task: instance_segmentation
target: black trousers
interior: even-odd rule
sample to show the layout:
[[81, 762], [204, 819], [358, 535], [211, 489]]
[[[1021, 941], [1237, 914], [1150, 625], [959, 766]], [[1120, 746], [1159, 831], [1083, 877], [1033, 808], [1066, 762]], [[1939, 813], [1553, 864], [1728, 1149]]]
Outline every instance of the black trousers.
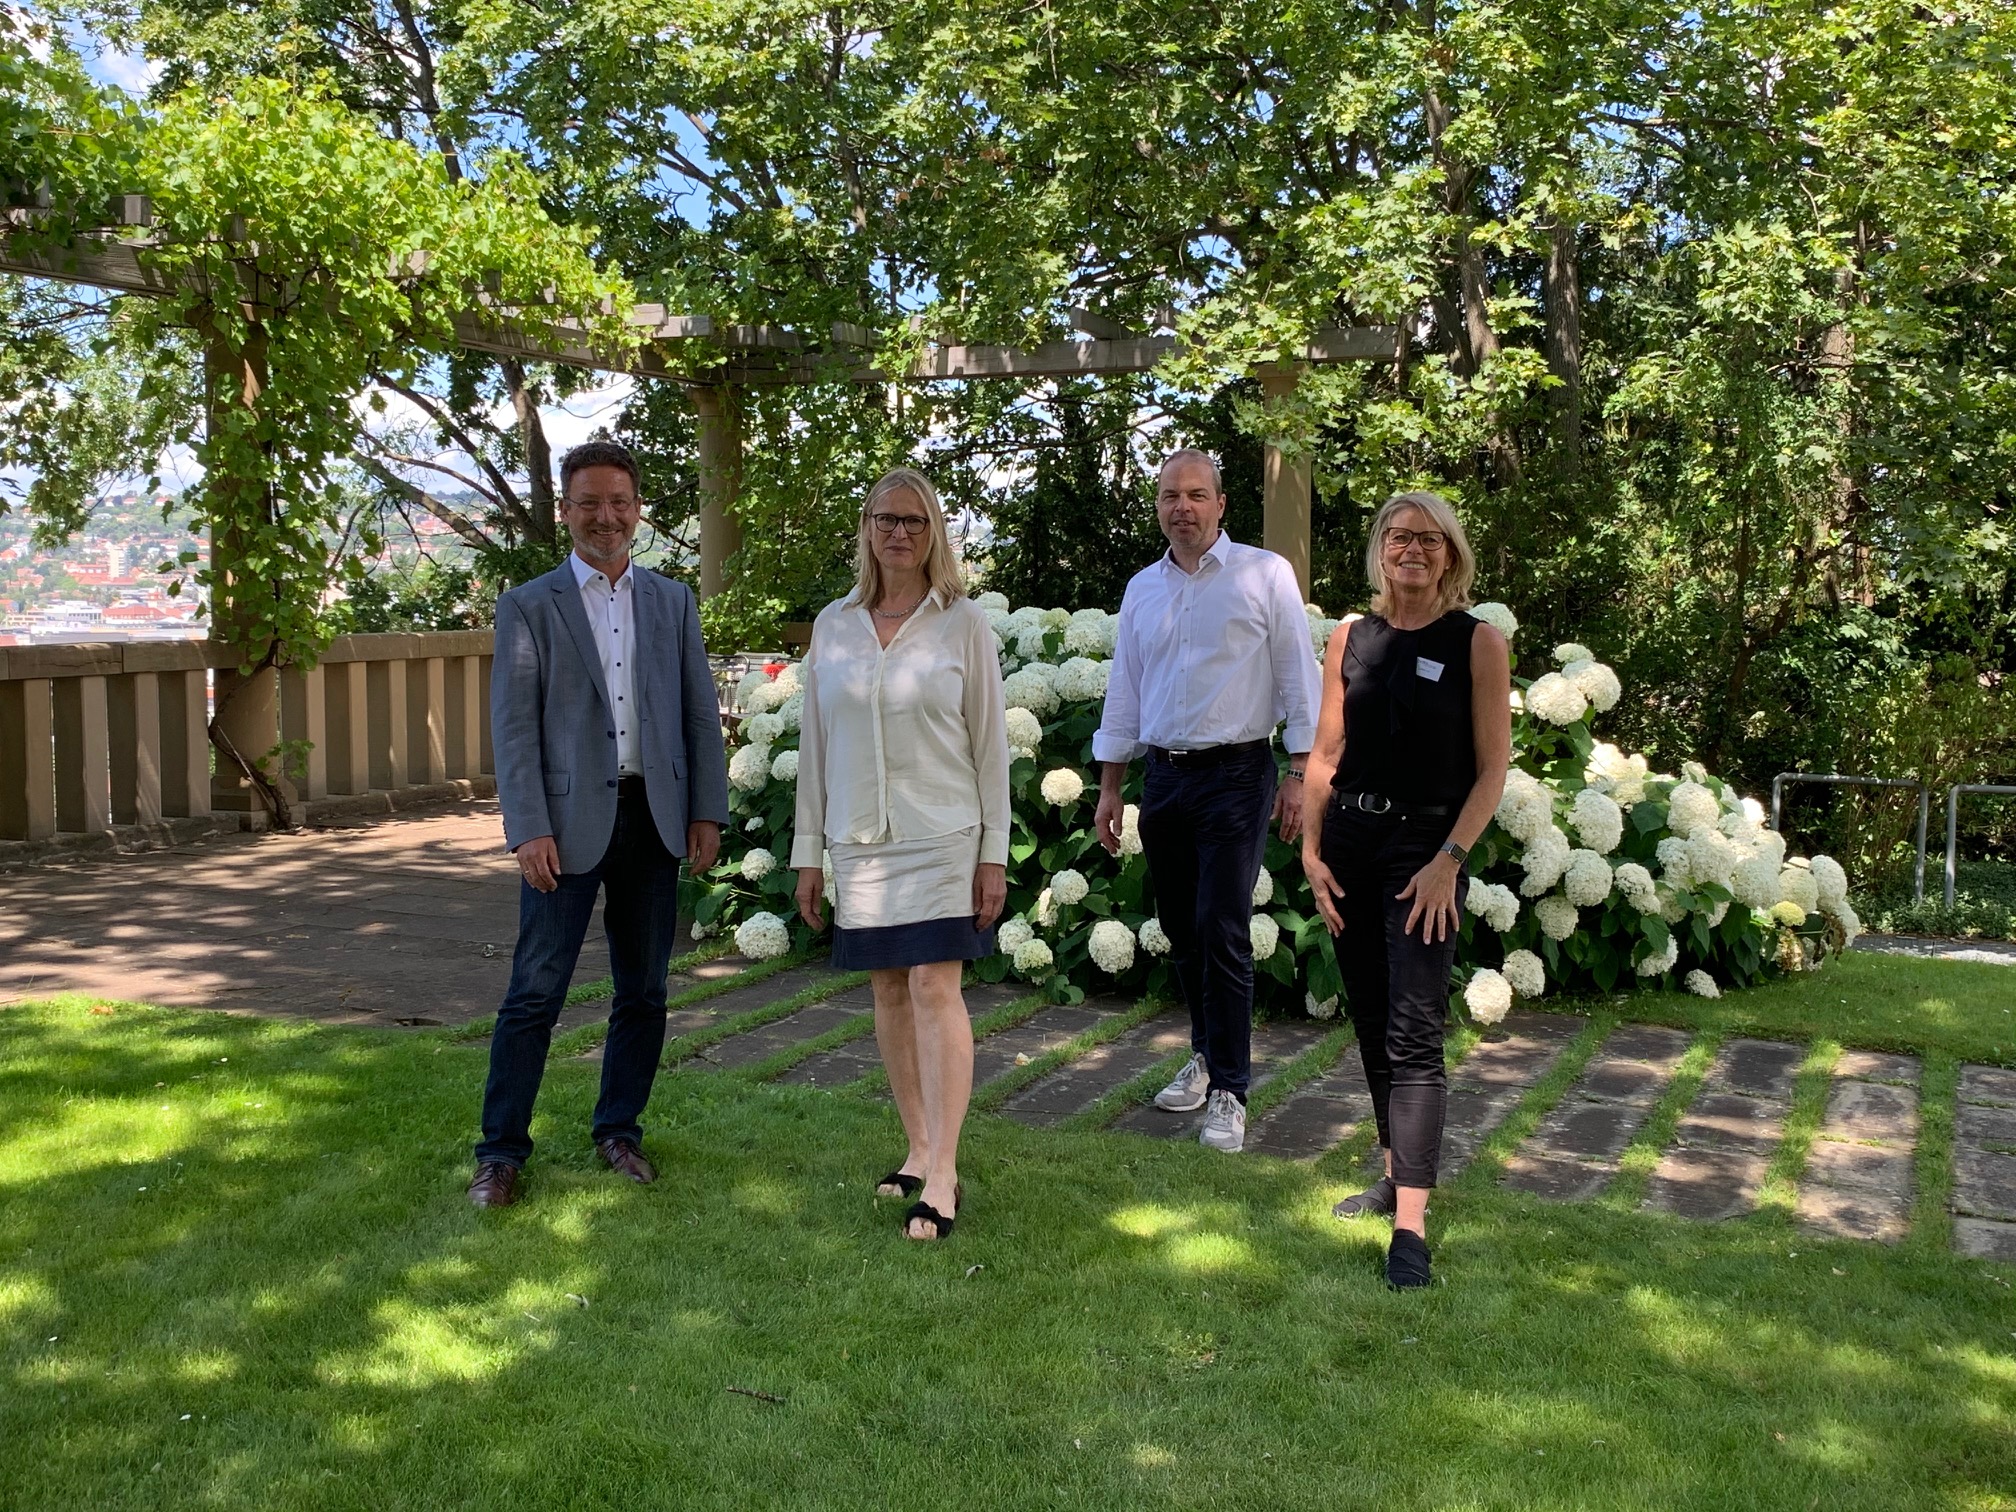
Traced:
[[[1346, 927], [1336, 943], [1351, 1018], [1357, 1034], [1381, 1142], [1391, 1153], [1394, 1182], [1404, 1187], [1434, 1187], [1447, 1100], [1444, 1040], [1456, 938], [1426, 944], [1419, 920], [1411, 934], [1404, 927], [1412, 902], [1397, 897], [1415, 873], [1433, 858], [1448, 834], [1449, 818], [1370, 814], [1332, 802], [1323, 819], [1320, 855], [1343, 889], [1340, 911]], [[1460, 909], [1469, 878], [1458, 879], [1457, 900]]]
[[1171, 944], [1170, 962], [1191, 1014], [1193, 1050], [1204, 1057], [1211, 1090], [1227, 1090], [1244, 1102], [1250, 1082], [1253, 965], [1250, 930], [1253, 890], [1262, 861], [1278, 778], [1274, 754], [1269, 745], [1260, 742], [1212, 767], [1179, 767], [1152, 753], [1148, 757], [1139, 825], [1159, 917]]

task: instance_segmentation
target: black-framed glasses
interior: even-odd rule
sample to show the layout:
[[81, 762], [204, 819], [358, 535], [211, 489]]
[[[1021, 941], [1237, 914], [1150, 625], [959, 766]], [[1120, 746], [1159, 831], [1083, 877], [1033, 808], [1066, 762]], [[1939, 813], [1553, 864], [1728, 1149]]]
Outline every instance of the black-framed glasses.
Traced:
[[1395, 527], [1385, 530], [1383, 538], [1384, 545], [1389, 549], [1402, 549], [1418, 542], [1424, 550], [1433, 551], [1440, 550], [1446, 545], [1448, 538], [1443, 532], [1430, 530], [1419, 531], [1406, 528]]
[[893, 535], [899, 527], [911, 538], [919, 537], [927, 530], [929, 521], [926, 517], [902, 515], [884, 512], [877, 512], [869, 517], [878, 532], [884, 535]]

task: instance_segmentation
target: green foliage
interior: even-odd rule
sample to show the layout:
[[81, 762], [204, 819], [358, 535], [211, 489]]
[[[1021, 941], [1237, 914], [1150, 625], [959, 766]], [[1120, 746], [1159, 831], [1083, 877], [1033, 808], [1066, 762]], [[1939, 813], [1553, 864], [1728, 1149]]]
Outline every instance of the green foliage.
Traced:
[[333, 621], [338, 633], [413, 632], [486, 628], [493, 620], [496, 589], [469, 567], [450, 565], [428, 558], [362, 574], [348, 586], [347, 597]]

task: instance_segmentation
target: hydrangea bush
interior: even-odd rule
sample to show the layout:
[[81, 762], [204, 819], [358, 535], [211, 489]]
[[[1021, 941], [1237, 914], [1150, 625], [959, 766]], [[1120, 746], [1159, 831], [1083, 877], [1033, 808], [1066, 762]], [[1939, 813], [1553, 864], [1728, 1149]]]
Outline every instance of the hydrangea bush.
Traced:
[[[1557, 992], [1679, 986], [1708, 997], [1777, 972], [1811, 969], [1860, 933], [1842, 869], [1828, 857], [1793, 858], [1756, 803], [1692, 762], [1669, 775], [1595, 737], [1594, 721], [1623, 697], [1618, 676], [1582, 645], [1554, 647], [1550, 671], [1514, 681], [1513, 765], [1494, 821], [1476, 846], [1458, 953], [1461, 1000], [1477, 1022], [1496, 1023], [1516, 1000]], [[983, 979], [1024, 979], [1066, 1002], [1095, 990], [1170, 992], [1167, 936], [1155, 914], [1137, 825], [1141, 767], [1130, 770], [1120, 856], [1108, 857], [1091, 832], [1098, 785], [1091, 756], [1118, 620], [1101, 610], [1011, 609], [1001, 594], [980, 594], [1001, 651], [1012, 761], [1013, 836], [998, 953], [977, 965]], [[750, 673], [735, 693], [741, 720], [729, 762], [732, 820], [714, 871], [688, 883], [685, 904], [699, 938], [729, 928], [745, 955], [772, 957], [810, 939], [792, 904], [797, 875], [790, 867], [802, 696], [795, 667]], [[1296, 848], [1271, 835], [1254, 892], [1252, 935], [1260, 1000], [1273, 1010], [1333, 1017], [1343, 995], [1335, 948], [1313, 907]], [[1308, 608], [1311, 643], [1320, 658], [1338, 622]], [[1511, 637], [1518, 625], [1503, 604], [1472, 611]]]

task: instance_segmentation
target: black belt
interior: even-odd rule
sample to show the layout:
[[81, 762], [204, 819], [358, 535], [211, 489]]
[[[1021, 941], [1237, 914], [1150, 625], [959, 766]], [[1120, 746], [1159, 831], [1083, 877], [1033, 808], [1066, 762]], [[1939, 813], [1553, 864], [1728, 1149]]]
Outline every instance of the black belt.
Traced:
[[620, 798], [641, 799], [646, 797], [645, 778], [641, 775], [619, 776], [617, 785]]
[[1148, 747], [1148, 754], [1179, 770], [1195, 770], [1212, 768], [1257, 750], [1269, 747], [1271, 742], [1265, 738], [1216, 746], [1194, 751], [1176, 751], [1153, 746]]
[[1332, 804], [1340, 808], [1355, 809], [1369, 814], [1382, 815], [1393, 813], [1401, 816], [1447, 817], [1457, 811], [1453, 806], [1419, 804], [1395, 801], [1380, 794], [1363, 792], [1340, 792], [1332, 794]]

